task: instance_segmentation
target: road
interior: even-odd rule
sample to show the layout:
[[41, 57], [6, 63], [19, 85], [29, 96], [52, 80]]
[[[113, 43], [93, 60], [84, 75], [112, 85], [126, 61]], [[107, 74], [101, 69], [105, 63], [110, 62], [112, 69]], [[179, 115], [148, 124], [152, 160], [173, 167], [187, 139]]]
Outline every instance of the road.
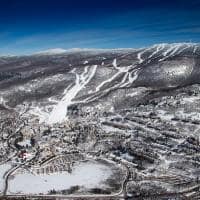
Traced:
[[35, 159], [35, 158], [37, 154], [37, 152], [34, 157], [29, 160], [28, 160], [24, 163], [20, 164], [15, 167], [12, 168], [4, 175], [5, 179], [5, 184], [4, 188], [3, 193], [4, 196], [8, 196], [6, 195], [8, 188], [8, 183], [10, 175], [16, 171], [16, 170], [30, 162]]

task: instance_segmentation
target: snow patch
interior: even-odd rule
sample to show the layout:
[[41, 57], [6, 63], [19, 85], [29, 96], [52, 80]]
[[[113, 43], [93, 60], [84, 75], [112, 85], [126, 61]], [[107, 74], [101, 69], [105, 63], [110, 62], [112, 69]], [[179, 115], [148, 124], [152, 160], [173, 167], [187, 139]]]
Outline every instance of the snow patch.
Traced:
[[88, 84], [95, 74], [96, 73], [97, 65], [95, 65], [91, 67], [86, 66], [83, 73], [81, 74], [76, 73], [76, 69], [75, 69], [71, 72], [74, 73], [76, 77], [75, 85], [74, 85], [69, 89], [68, 87], [64, 92], [64, 97], [59, 101], [57, 105], [54, 106], [52, 111], [49, 116], [47, 120], [47, 123], [51, 124], [64, 122], [63, 121], [66, 119], [67, 110], [70, 104], [71, 105], [73, 102], [73, 100], [80, 91]]
[[3, 164], [1, 165], [0, 166], [0, 193], [2, 193], [4, 188], [5, 180], [3, 177], [6, 172], [11, 168], [11, 165], [7, 164]]
[[117, 59], [114, 59], [112, 64], [113, 66], [113, 67], [117, 68]]
[[68, 189], [73, 186], [82, 186], [85, 188], [93, 188], [101, 186], [102, 188], [104, 185], [103, 183], [112, 173], [109, 167], [105, 165], [96, 163], [94, 162], [83, 162], [83, 163], [75, 165], [74, 169], [73, 169], [72, 173], [64, 172], [58, 174], [54, 174], [36, 175], [28, 173], [21, 174], [17, 174], [14, 179], [10, 180], [9, 185], [9, 193], [12, 194], [17, 194], [21, 193], [26, 194], [40, 194], [38, 193], [47, 194], [51, 189], [60, 190]]
[[88, 64], [89, 62], [87, 60], [82, 63], [84, 64]]

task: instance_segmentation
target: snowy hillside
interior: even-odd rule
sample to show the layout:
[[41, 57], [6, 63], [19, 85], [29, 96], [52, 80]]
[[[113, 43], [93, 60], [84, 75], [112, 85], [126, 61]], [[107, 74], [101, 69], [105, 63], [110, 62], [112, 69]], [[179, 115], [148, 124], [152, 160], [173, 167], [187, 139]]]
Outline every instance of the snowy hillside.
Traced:
[[[63, 184], [56, 181], [53, 188], [52, 177], [63, 176], [72, 178], [75, 171], [73, 166], [85, 162], [89, 159], [95, 161], [100, 174], [102, 164], [109, 172], [101, 182], [96, 181], [93, 188], [83, 184], [84, 177], [80, 178], [81, 181], [73, 192], [74, 195], [92, 195], [96, 193], [109, 197], [126, 195], [130, 197], [138, 198], [150, 195], [166, 199], [165, 197], [199, 199], [199, 159], [200, 144], [199, 140], [200, 120], [199, 108], [200, 104], [200, 45], [191, 43], [177, 43], [175, 44], [160, 44], [140, 49], [127, 49], [105, 50], [80, 49], [76, 50], [53, 49], [28, 56], [14, 57], [0, 57], [0, 95], [1, 133], [0, 152], [2, 156], [0, 164], [12, 167], [7, 174], [3, 170], [5, 182], [2, 182], [0, 190], [6, 194], [18, 194], [25, 191], [23, 187], [27, 182], [27, 177], [34, 177], [34, 183], [40, 189], [40, 184], [44, 182], [43, 178], [48, 180], [45, 187], [45, 194], [70, 194], [69, 186], [76, 186], [76, 182]], [[26, 189], [26, 193], [35, 194], [36, 190], [30, 191], [31, 186]], [[24, 178], [23, 184], [16, 185], [20, 177]], [[10, 176], [14, 177], [11, 181]]]

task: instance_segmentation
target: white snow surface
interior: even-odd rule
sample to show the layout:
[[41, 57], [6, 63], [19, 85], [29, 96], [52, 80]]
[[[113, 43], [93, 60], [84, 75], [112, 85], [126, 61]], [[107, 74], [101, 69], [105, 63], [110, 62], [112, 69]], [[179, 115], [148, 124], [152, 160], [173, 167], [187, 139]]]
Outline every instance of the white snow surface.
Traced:
[[47, 123], [52, 124], [64, 121], [66, 118], [67, 110], [68, 106], [72, 104], [73, 102], [73, 100], [80, 91], [88, 84], [95, 74], [97, 67], [97, 65], [91, 66], [93, 67], [86, 66], [84, 72], [81, 74], [76, 73], [76, 69], [75, 69], [71, 72], [74, 73], [76, 77], [75, 85], [74, 85], [69, 89], [68, 87], [64, 92], [64, 97], [59, 101], [57, 105], [54, 106], [52, 111], [49, 116], [47, 120]]
[[117, 59], [114, 59], [112, 65], [113, 63], [113, 67], [117, 68]]
[[103, 181], [104, 181], [112, 174], [110, 169], [107, 165], [100, 164], [93, 162], [83, 162], [83, 163], [76, 165], [75, 166], [71, 174], [67, 172], [62, 172], [58, 174], [54, 174], [36, 175], [29, 173], [21, 174], [17, 174], [14, 179], [10, 180], [9, 185], [9, 193], [12, 194], [17, 194], [21, 193], [26, 194], [40, 194], [38, 193], [46, 194], [52, 189], [58, 190], [69, 189], [70, 187], [78, 185], [88, 189], [91, 188], [99, 187], [103, 187], [104, 186]]
[[0, 165], [0, 193], [3, 191], [5, 182], [5, 179], [3, 179], [3, 175], [12, 167], [8, 164], [4, 164]]
[[87, 60], [82, 63], [84, 64], [88, 64], [89, 62]]
[[[70, 73], [74, 74], [75, 76], [75, 82], [70, 85], [68, 85], [64, 91], [61, 99], [59, 100], [55, 100], [49, 97], [48, 101], [52, 103], [55, 104], [47, 109], [39, 106], [34, 106], [30, 109], [29, 113], [39, 118], [40, 123], [45, 123], [50, 124], [61, 123], [66, 120], [67, 120], [67, 113], [68, 107], [74, 103], [77, 103], [74, 99], [83, 88], [91, 81], [95, 74], [97, 69], [97, 65], [92, 65], [94, 66], [85, 66], [83, 72], [78, 72], [78, 68], [74, 68]], [[53, 110], [49, 111], [49, 108]]]
[[61, 54], [67, 52], [67, 50], [60, 48], [53, 48], [55, 49], [50, 49], [43, 51], [41, 51], [35, 54], [37, 54], [51, 55], [56, 54]]

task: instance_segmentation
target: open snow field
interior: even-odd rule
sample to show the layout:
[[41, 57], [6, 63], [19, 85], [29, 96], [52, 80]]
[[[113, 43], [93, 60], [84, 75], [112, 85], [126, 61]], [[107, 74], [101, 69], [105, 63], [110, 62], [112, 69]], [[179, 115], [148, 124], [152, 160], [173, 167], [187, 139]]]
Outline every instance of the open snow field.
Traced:
[[8, 164], [4, 164], [0, 165], [0, 193], [2, 193], [4, 188], [5, 179], [3, 178], [4, 174], [12, 167]]
[[56, 190], [61, 190], [68, 189], [73, 186], [79, 186], [88, 189], [97, 187], [101, 186], [101, 188], [105, 186], [104, 181], [111, 176], [112, 172], [110, 168], [106, 165], [95, 162], [84, 162], [75, 164], [73, 168], [72, 173], [65, 172], [50, 174], [39, 175], [33, 174], [28, 172], [23, 174], [16, 174], [13, 179], [9, 183], [9, 194], [18, 194], [20, 193], [25, 194], [47, 194], [51, 190], [55, 189]]

